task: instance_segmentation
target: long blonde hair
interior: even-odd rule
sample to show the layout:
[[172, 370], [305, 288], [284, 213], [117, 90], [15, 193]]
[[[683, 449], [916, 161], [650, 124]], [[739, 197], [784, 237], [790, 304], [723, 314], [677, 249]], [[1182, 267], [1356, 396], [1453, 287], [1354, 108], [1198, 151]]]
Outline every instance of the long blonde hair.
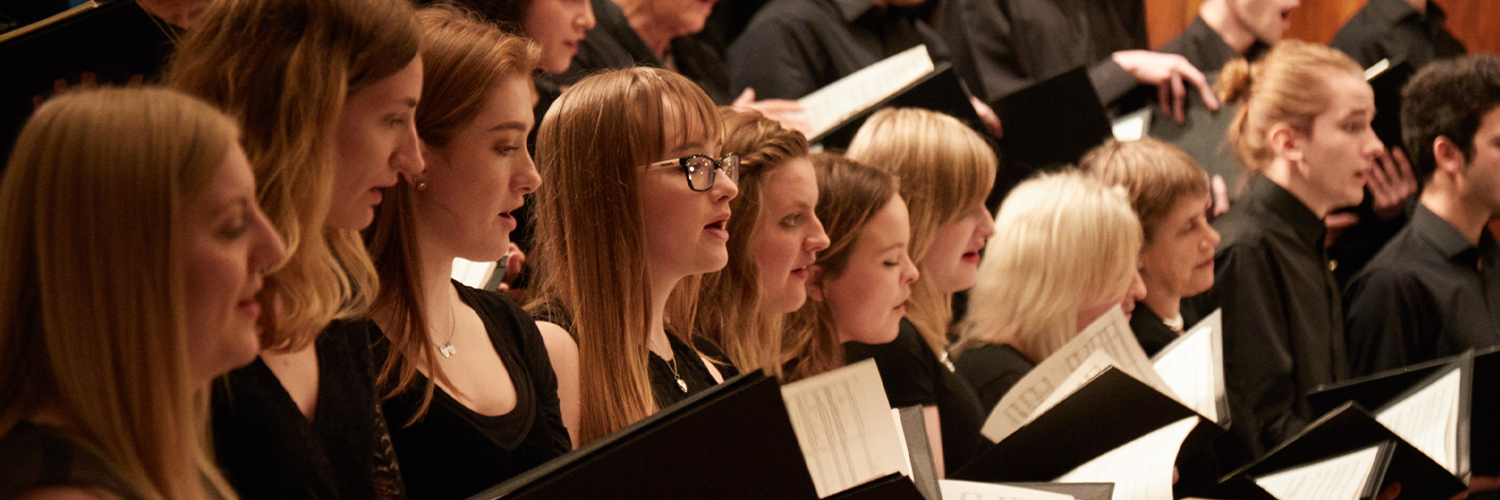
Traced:
[[1341, 72], [1363, 77], [1361, 66], [1346, 54], [1330, 47], [1296, 40], [1281, 40], [1253, 65], [1242, 58], [1232, 61], [1223, 68], [1217, 82], [1220, 98], [1226, 103], [1245, 101], [1239, 107], [1226, 135], [1226, 140], [1232, 147], [1236, 157], [1253, 171], [1261, 171], [1271, 162], [1274, 153], [1268, 140], [1268, 132], [1276, 124], [1283, 123], [1304, 134], [1310, 134], [1315, 117], [1330, 106], [1333, 99], [1332, 90], [1327, 83], [1327, 76]]
[[287, 244], [287, 262], [267, 277], [260, 297], [268, 312], [262, 316], [262, 348], [293, 351], [307, 347], [331, 320], [358, 317], [371, 303], [378, 287], [376, 273], [357, 232], [326, 227], [337, 160], [333, 139], [346, 97], [399, 71], [417, 55], [420, 33], [409, 3], [399, 0], [221, 0], [210, 4], [202, 19], [178, 48], [167, 71], [170, 86], [213, 102], [239, 121], [244, 131], [245, 150], [256, 175], [258, 201]]
[[1106, 185], [1077, 170], [1071, 169], [1057, 173], [1044, 174], [1019, 184], [1004, 200], [996, 218], [996, 233], [983, 257], [976, 286], [970, 291], [968, 315], [960, 326], [961, 346], [973, 343], [1010, 344], [1032, 361], [1040, 363], [1077, 334], [1077, 314], [1082, 307], [1101, 301], [1128, 286], [1135, 272], [1142, 243], [1142, 231], [1122, 188]]
[[[537, 166], [546, 183], [536, 193], [535, 303], [558, 303], [572, 315], [572, 332], [579, 344], [581, 400], [579, 439], [584, 444], [650, 415], [658, 409], [649, 385], [647, 344], [652, 298], [639, 184], [640, 168], [675, 148], [686, 138], [722, 139], [722, 126], [713, 103], [694, 83], [673, 72], [648, 67], [604, 72], [584, 79], [564, 93], [544, 117], [537, 136]], [[687, 277], [672, 294], [684, 297], [678, 307], [690, 311], [697, 279]], [[675, 123], [680, 136], [664, 137], [668, 122]], [[684, 337], [691, 334], [678, 327], [672, 334]]]
[[[439, 5], [422, 9], [417, 15], [425, 30], [422, 49], [424, 86], [416, 116], [416, 128], [425, 145], [442, 149], [459, 129], [472, 124], [487, 102], [490, 90], [510, 77], [529, 80], [539, 57], [538, 47], [522, 38], [513, 36], [454, 7]], [[406, 425], [411, 425], [424, 416], [431, 401], [436, 381], [444, 378], [428, 335], [428, 318], [423, 303], [422, 268], [413, 209], [413, 188], [404, 181], [386, 190], [388, 197], [377, 209], [375, 219], [365, 236], [382, 284], [371, 313], [390, 319], [394, 328], [384, 334], [391, 344], [376, 380], [385, 400], [409, 390], [416, 380], [418, 360], [431, 371], [420, 406]]]
[[783, 314], [760, 314], [759, 268], [751, 251], [760, 236], [757, 230], [761, 222], [764, 192], [762, 184], [768, 176], [789, 161], [807, 155], [809, 147], [807, 139], [799, 132], [787, 128], [755, 111], [743, 111], [725, 107], [719, 111], [726, 127], [723, 151], [741, 154], [740, 176], [737, 182], [739, 193], [730, 203], [733, 214], [728, 223], [730, 238], [728, 244], [729, 262], [723, 270], [703, 276], [696, 314], [696, 331], [718, 345], [733, 364], [743, 370], [763, 369], [774, 376], [781, 373], [781, 345]]
[[873, 115], [860, 129], [850, 144], [846, 156], [867, 165], [887, 171], [900, 178], [901, 196], [907, 204], [911, 223], [910, 255], [921, 275], [913, 285], [905, 316], [921, 334], [934, 353], [942, 353], [950, 342], [949, 336], [952, 319], [952, 294], [939, 290], [924, 260], [935, 241], [938, 229], [962, 217], [966, 209], [985, 200], [993, 187], [998, 166], [997, 155], [984, 138], [955, 118], [933, 111], [915, 108], [888, 108]]
[[236, 498], [212, 462], [207, 447], [206, 387], [196, 386], [190, 377], [179, 232], [185, 201], [204, 189], [220, 168], [239, 134], [232, 121], [205, 103], [169, 90], [146, 88], [72, 92], [55, 97], [39, 108], [21, 133], [0, 188], [0, 294], [0, 436], [43, 409], [55, 408], [65, 413], [70, 430], [105, 461], [143, 499]]
[[[816, 286], [842, 276], [866, 224], [898, 194], [900, 187], [896, 177], [886, 172], [831, 153], [819, 153], [808, 156], [814, 168], [819, 189], [819, 197], [815, 213], [824, 226], [830, 242], [829, 247], [818, 254], [815, 264], [819, 270], [808, 286]], [[843, 350], [830, 312], [825, 302], [808, 300], [800, 309], [788, 315], [782, 352], [783, 380], [789, 382], [812, 376], [843, 366]]]

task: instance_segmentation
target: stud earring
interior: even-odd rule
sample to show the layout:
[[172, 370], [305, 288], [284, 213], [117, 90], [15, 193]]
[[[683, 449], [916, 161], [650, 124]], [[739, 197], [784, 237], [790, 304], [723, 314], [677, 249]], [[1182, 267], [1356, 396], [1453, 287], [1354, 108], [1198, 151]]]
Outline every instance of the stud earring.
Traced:
[[427, 189], [428, 185], [425, 180], [425, 176], [418, 176], [413, 179], [415, 185], [414, 187], [416, 191], [424, 191]]

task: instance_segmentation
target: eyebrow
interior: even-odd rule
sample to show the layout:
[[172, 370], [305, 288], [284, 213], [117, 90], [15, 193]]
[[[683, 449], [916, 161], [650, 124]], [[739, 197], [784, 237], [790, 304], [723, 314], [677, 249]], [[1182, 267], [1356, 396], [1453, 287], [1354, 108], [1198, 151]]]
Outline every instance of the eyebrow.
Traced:
[[885, 247], [880, 251], [884, 252], [904, 248], [907, 244], [904, 242], [898, 242], [892, 244]]
[[416, 108], [418, 104], [418, 100], [411, 98], [406, 98], [400, 102], [406, 106], [404, 107], [412, 108]]
[[517, 121], [507, 121], [496, 125], [487, 130], [487, 132], [492, 132], [504, 130], [526, 131], [528, 127], [524, 123]]

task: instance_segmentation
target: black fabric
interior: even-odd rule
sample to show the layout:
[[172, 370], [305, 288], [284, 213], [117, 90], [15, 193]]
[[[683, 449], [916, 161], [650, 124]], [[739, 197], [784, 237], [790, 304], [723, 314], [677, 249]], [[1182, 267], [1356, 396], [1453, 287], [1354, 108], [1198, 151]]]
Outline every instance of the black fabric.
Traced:
[[1425, 207], [1419, 205], [1412, 219], [1350, 284], [1346, 298], [1348, 305], [1347, 331], [1351, 365], [1354, 375], [1365, 375], [1458, 354], [1468, 349], [1500, 345], [1500, 248], [1488, 230], [1483, 231], [1478, 247], [1472, 246], [1460, 231]]
[[1128, 103], [1119, 101], [1137, 86], [1135, 79], [1110, 58], [1116, 51], [1149, 48], [1143, 3], [1139, 0], [949, 0], [940, 10], [939, 29], [952, 54], [953, 64], [976, 96], [990, 104], [1020, 89], [1081, 66], [1088, 66], [1091, 80], [1101, 103], [1107, 107], [1118, 103], [1122, 109], [1136, 108], [1135, 97]]
[[[570, 84], [588, 75], [606, 70], [638, 67], [668, 68], [667, 64], [639, 36], [629, 24], [621, 8], [609, 0], [591, 0], [597, 26], [587, 32], [569, 69], [557, 78], [558, 82]], [[672, 40], [668, 52], [674, 70], [693, 81], [716, 103], [722, 105], [730, 104], [735, 96], [729, 94], [728, 70], [723, 60], [711, 46], [691, 36], [684, 36]]]
[[953, 361], [957, 372], [975, 391], [986, 414], [994, 408], [1008, 391], [1036, 365], [1013, 347], [1005, 344], [987, 344], [963, 350]]
[[1199, 16], [1195, 18], [1179, 36], [1160, 49], [1161, 52], [1183, 55], [1196, 68], [1206, 74], [1219, 72], [1228, 62], [1240, 58], [1256, 59], [1270, 47], [1258, 40], [1253, 43], [1243, 56], [1225, 43], [1221, 36], [1216, 32]]
[[976, 457], [980, 451], [990, 444], [980, 433], [988, 410], [981, 405], [977, 393], [934, 355], [915, 326], [903, 317], [897, 338], [890, 343], [877, 345], [849, 342], [843, 344], [846, 363], [850, 364], [868, 359], [875, 359], [891, 406], [895, 408], [914, 406], [936, 406], [939, 414], [944, 461], [948, 470], [956, 471]]
[[718, 345], [704, 336], [695, 334], [692, 338], [692, 347], [696, 350], [712, 363], [719, 371], [723, 379], [727, 380], [741, 373], [738, 368], [734, 366]]
[[1129, 321], [1129, 325], [1147, 356], [1154, 356], [1169, 344], [1177, 339], [1180, 334], [1167, 326], [1160, 317], [1143, 302], [1138, 302]]
[[1207, 292], [1189, 301], [1200, 317], [1219, 307], [1223, 308], [1225, 380], [1234, 424], [1220, 442], [1219, 455], [1228, 470], [1247, 462], [1291, 438], [1315, 417], [1304, 396], [1320, 384], [1332, 383], [1348, 376], [1344, 338], [1341, 294], [1328, 267], [1322, 244], [1326, 229], [1323, 222], [1290, 192], [1259, 175], [1248, 180], [1245, 196], [1214, 224], [1223, 237], [1216, 251], [1215, 285]]
[[[516, 394], [516, 406], [506, 414], [495, 416], [482, 415], [461, 404], [440, 386], [434, 387], [432, 401], [426, 414], [413, 425], [405, 426], [420, 406], [428, 379], [419, 373], [411, 389], [381, 404], [390, 423], [396, 453], [403, 459], [403, 475], [408, 492], [416, 499], [464, 499], [570, 451], [571, 442], [561, 416], [557, 391], [557, 380], [544, 342], [532, 318], [517, 304], [501, 293], [479, 290], [453, 282], [461, 299], [480, 316], [493, 347], [508, 371]], [[365, 323], [376, 340], [375, 357], [383, 360], [390, 345], [374, 322]]]
[[269, 367], [259, 358], [246, 367], [235, 370], [213, 384], [212, 405], [215, 452], [225, 476], [244, 499], [364, 499], [405, 498], [385, 422], [376, 397], [371, 350], [363, 324], [336, 321], [319, 335], [315, 345], [320, 380], [313, 422], [306, 419]]
[[1419, 13], [1403, 0], [1371, 0], [1336, 34], [1329, 45], [1350, 55], [1364, 67], [1368, 67], [1384, 59], [1391, 59], [1391, 64], [1406, 61], [1416, 70], [1435, 60], [1461, 56], [1467, 53], [1466, 48], [1444, 28], [1445, 13], [1434, 2], [1428, 1], [1425, 16]]
[[729, 64], [733, 92], [737, 93], [748, 87], [755, 90], [757, 98], [797, 99], [865, 67], [918, 45], [925, 44], [934, 62], [947, 60], [947, 51], [937, 33], [919, 19], [917, 10], [894, 8], [877, 8], [868, 0], [773, 0], [761, 9], [729, 49]]
[[[650, 352], [648, 370], [653, 394], [659, 408], [665, 408], [688, 398], [690, 395], [717, 385], [716, 381], [699, 355], [694, 349], [668, 332], [667, 334], [674, 358], [670, 364], [654, 352]], [[678, 376], [687, 384], [687, 391], [682, 390], [677, 381]]]
[[80, 443], [65, 429], [22, 421], [0, 438], [0, 500], [11, 500], [19, 498], [36, 489], [60, 486], [70, 486], [95, 489], [109, 493], [123, 500], [135, 500], [143, 498], [131, 489], [125, 481], [109, 467], [105, 460]]

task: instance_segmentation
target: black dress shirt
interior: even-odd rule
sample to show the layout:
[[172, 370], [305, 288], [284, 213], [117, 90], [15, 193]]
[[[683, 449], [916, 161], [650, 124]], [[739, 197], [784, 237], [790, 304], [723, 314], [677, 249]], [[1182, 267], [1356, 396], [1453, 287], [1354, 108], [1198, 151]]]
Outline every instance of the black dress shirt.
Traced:
[[1138, 302], [1129, 321], [1130, 327], [1148, 357], [1154, 356], [1169, 344], [1177, 339], [1180, 333], [1169, 328], [1158, 315], [1143, 303]]
[[1089, 75], [1101, 102], [1108, 107], [1137, 87], [1134, 77], [1112, 61], [1111, 56], [1116, 51], [1148, 48], [1143, 3], [1139, 0], [953, 0], [940, 9], [939, 29], [952, 54], [954, 66], [960, 76], [970, 84], [975, 95], [990, 104], [1022, 88], [1081, 66], [1089, 66]]
[[1472, 246], [1459, 230], [1423, 206], [1418, 206], [1409, 224], [1351, 281], [1348, 291], [1348, 343], [1354, 375], [1362, 375], [1459, 354], [1468, 349], [1500, 345], [1500, 250], [1489, 230], [1483, 231], [1478, 247]]
[[1324, 223], [1289, 191], [1258, 175], [1248, 181], [1243, 199], [1214, 224], [1223, 237], [1215, 256], [1216, 277], [1212, 290], [1191, 300], [1199, 317], [1218, 307], [1223, 307], [1225, 380], [1235, 423], [1220, 444], [1220, 456], [1231, 468], [1259, 456], [1293, 436], [1314, 417], [1304, 395], [1317, 386], [1348, 377], [1344, 343], [1342, 301], [1323, 251]]
[[559, 83], [571, 84], [590, 74], [606, 70], [627, 68], [639, 66], [672, 69], [698, 84], [716, 104], [728, 105], [735, 96], [729, 93], [728, 67], [713, 48], [691, 36], [678, 37], [671, 41], [667, 54], [671, 60], [670, 65], [655, 53], [640, 37], [630, 25], [623, 11], [610, 0], [591, 0], [597, 26], [587, 32], [569, 69], [555, 80]]
[[1388, 57], [1394, 63], [1407, 60], [1416, 70], [1435, 60], [1464, 55], [1468, 50], [1444, 28], [1445, 13], [1434, 3], [1428, 0], [1425, 16], [1419, 13], [1403, 0], [1370, 0], [1336, 35], [1329, 45], [1350, 55], [1364, 67], [1368, 67]]
[[1269, 46], [1257, 40], [1252, 44], [1245, 54], [1241, 54], [1228, 45], [1217, 32], [1212, 29], [1201, 17], [1194, 17], [1193, 22], [1176, 38], [1161, 48], [1161, 52], [1178, 54], [1183, 56], [1195, 67], [1204, 74], [1217, 73], [1230, 61], [1241, 58], [1257, 59]]
[[939, 414], [944, 461], [948, 470], [959, 470], [990, 444], [980, 433], [990, 408], [982, 406], [978, 396], [973, 389], [935, 356], [915, 326], [903, 318], [900, 324], [900, 332], [893, 342], [877, 345], [849, 342], [843, 344], [846, 363], [853, 363], [867, 359], [875, 359], [890, 405], [894, 408], [913, 406], [936, 406]]
[[736, 94], [748, 87], [755, 89], [757, 98], [797, 99], [865, 67], [918, 45], [925, 44], [934, 61], [947, 60], [947, 52], [936, 32], [919, 19], [915, 9], [877, 8], [868, 0], [773, 0], [757, 13], [745, 30], [730, 46], [728, 53], [732, 88]]
[[978, 394], [982, 407], [987, 409], [987, 413], [998, 405], [1003, 396], [1036, 365], [1009, 344], [987, 344], [963, 350], [953, 361], [958, 373]]

